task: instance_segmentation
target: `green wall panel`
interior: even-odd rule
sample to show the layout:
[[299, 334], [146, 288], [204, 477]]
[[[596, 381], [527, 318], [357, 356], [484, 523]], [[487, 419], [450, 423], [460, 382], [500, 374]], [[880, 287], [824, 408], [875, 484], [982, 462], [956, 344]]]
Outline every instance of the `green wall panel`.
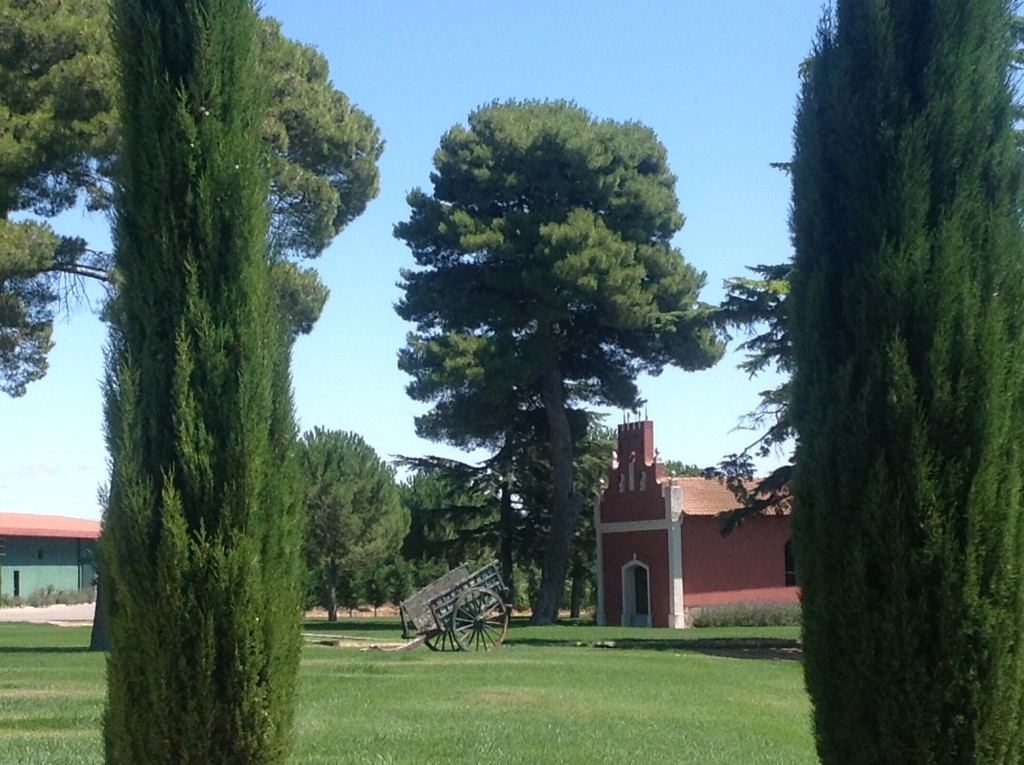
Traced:
[[94, 570], [93, 566], [96, 544], [94, 540], [39, 537], [5, 537], [0, 540], [0, 594], [26, 597], [37, 590], [51, 585], [57, 590], [72, 590], [93, 586]]

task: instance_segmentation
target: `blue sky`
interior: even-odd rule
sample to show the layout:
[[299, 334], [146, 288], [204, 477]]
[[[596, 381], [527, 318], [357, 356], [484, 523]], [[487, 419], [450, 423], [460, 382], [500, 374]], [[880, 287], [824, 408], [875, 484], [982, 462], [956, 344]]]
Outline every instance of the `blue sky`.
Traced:
[[[391, 234], [394, 223], [407, 217], [406, 192], [417, 186], [428, 188], [432, 156], [442, 134], [476, 107], [496, 99], [571, 99], [600, 118], [637, 120], [653, 128], [667, 148], [686, 225], [675, 241], [688, 261], [708, 274], [704, 300], [719, 302], [724, 279], [743, 274], [746, 265], [778, 262], [789, 256], [787, 178], [768, 163], [789, 159], [800, 63], [810, 50], [823, 0], [643, 1], [520, 0], [507, 2], [364, 0], [360, 2], [267, 0], [262, 11], [281, 20], [285, 35], [317, 47], [328, 59], [334, 84], [377, 121], [387, 145], [381, 163], [381, 193], [364, 215], [341, 234], [316, 264], [332, 295], [314, 333], [298, 340], [293, 359], [295, 402], [302, 429], [318, 426], [359, 432], [382, 456], [460, 453], [416, 438], [412, 418], [425, 409], [403, 393], [407, 378], [396, 368], [396, 354], [410, 328], [394, 314], [399, 268], [413, 265], [409, 250]], [[0, 510], [99, 518], [97, 491], [106, 479], [101, 386], [106, 330], [96, 316], [98, 293], [92, 293], [57, 324], [49, 374], [16, 400], [0, 394]], [[671, 370], [640, 382], [662, 457], [705, 466], [746, 445], [755, 435], [735, 429], [741, 417], [757, 404], [757, 392], [774, 384], [772, 378], [749, 379], [735, 367], [742, 358], [730, 353], [715, 369], [694, 374]], [[54, 223], [58, 231], [83, 235], [96, 247], [109, 246], [105, 220], [74, 210]], [[621, 423], [622, 412], [610, 412], [605, 424]]]

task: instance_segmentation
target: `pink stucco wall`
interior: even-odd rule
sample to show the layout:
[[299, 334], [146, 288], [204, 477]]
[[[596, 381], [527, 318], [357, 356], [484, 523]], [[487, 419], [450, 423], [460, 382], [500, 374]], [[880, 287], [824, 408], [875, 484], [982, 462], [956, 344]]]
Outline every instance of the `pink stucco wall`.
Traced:
[[648, 566], [650, 576], [651, 626], [668, 626], [669, 614], [669, 592], [668, 588], [669, 568], [666, 532], [659, 530], [620, 533], [603, 535], [604, 585], [605, 623], [609, 625], [620, 625], [622, 612], [622, 568], [635, 559]]
[[789, 518], [778, 516], [751, 518], [727, 536], [721, 536], [718, 519], [710, 516], [685, 516], [681, 525], [684, 602], [686, 607], [742, 600], [798, 600], [798, 587], [787, 587], [785, 581], [785, 546], [790, 537]]

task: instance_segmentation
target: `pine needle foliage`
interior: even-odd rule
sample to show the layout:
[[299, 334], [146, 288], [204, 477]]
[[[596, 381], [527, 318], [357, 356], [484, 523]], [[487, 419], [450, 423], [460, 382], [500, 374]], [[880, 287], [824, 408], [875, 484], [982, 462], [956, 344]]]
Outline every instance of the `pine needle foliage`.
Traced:
[[317, 577], [329, 622], [336, 622], [339, 590], [357, 591], [355, 584], [361, 574], [365, 580], [384, 569], [389, 561], [399, 556], [403, 541], [409, 529], [409, 512], [403, 505], [393, 466], [381, 459], [373, 448], [357, 433], [328, 430], [318, 427], [306, 433], [299, 443], [299, 461], [304, 480], [304, 508], [306, 515], [305, 559], [309, 571]]
[[260, 120], [265, 111], [255, 39], [257, 18], [249, 0], [117, 0], [112, 6], [113, 32], [119, 65], [123, 143], [115, 207], [116, 268], [122, 281], [113, 310], [107, 389], [107, 435], [111, 456], [110, 494], [102, 542], [102, 581], [108, 600], [110, 651], [104, 733], [107, 763], [272, 763], [285, 761], [291, 740], [300, 640], [299, 570], [302, 532], [286, 334], [276, 309], [267, 250], [268, 174], [260, 137]]
[[1024, 753], [1024, 603], [1021, 568], [1024, 557], [1024, 357], [1020, 198], [1021, 157], [1014, 144], [1009, 7], [1003, 0], [841, 0], [823, 22], [804, 80], [795, 133], [792, 221], [795, 259], [789, 308], [794, 360], [792, 414], [799, 436], [794, 483], [797, 556], [803, 590], [805, 669], [819, 754], [824, 763], [1017, 763]]

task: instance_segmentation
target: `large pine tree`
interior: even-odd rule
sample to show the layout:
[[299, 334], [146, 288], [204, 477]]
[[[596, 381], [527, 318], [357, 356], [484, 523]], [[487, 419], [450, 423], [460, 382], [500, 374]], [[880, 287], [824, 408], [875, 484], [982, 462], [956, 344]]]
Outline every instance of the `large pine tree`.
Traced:
[[585, 406], [598, 405], [635, 409], [642, 403], [636, 381], [641, 372], [658, 375], [668, 364], [692, 371], [709, 368], [724, 350], [709, 307], [698, 299], [706, 277], [686, 262], [670, 240], [684, 225], [665, 148], [650, 129], [638, 123], [598, 119], [569, 102], [508, 101], [483, 105], [446, 133], [434, 157], [433, 194], [417, 189], [410, 193], [411, 219], [396, 225], [394, 233], [411, 247], [418, 269], [403, 270], [398, 314], [417, 325], [400, 354], [399, 366], [413, 376], [409, 395], [434, 407], [416, 422], [420, 434], [459, 445], [506, 448], [532, 428], [547, 440], [551, 461], [551, 520], [533, 623], [555, 622], [569, 568], [571, 543], [585, 499], [574, 484], [573, 449], [586, 430]]
[[824, 763], [1020, 763], [1024, 749], [1024, 603], [1021, 568], [1024, 563], [1024, 339], [1022, 329], [1024, 250], [1020, 212], [1021, 157], [1014, 145], [1008, 4], [1002, 0], [841, 0], [822, 26], [805, 79], [795, 134], [792, 227], [796, 251], [789, 311], [795, 365], [792, 412], [799, 435], [795, 482], [797, 556], [803, 590], [805, 668], [819, 753]]
[[290, 743], [300, 642], [298, 577], [301, 525], [286, 333], [276, 309], [267, 253], [268, 174], [260, 137], [260, 119], [265, 112], [255, 40], [257, 19], [250, 0], [115, 0], [112, 11], [121, 86], [122, 152], [116, 200], [116, 264], [120, 287], [114, 308], [108, 382], [107, 425], [112, 467], [109, 502], [102, 541], [102, 585], [108, 597], [110, 650], [104, 734], [108, 763], [283, 763]]

